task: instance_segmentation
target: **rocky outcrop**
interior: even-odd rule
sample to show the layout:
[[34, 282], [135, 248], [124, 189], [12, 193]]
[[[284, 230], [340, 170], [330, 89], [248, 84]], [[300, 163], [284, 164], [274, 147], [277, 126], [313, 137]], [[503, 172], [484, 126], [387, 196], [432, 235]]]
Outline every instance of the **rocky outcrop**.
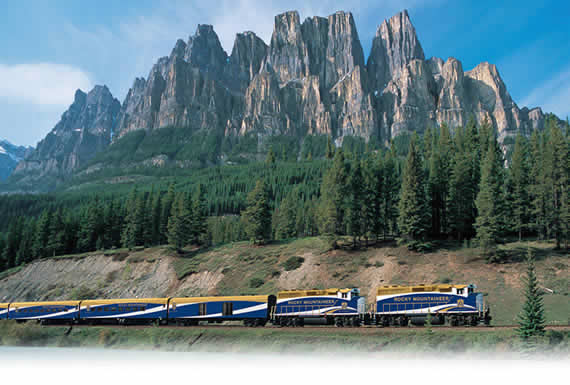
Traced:
[[[458, 59], [425, 58], [423, 49], [406, 10], [381, 23], [373, 40], [370, 54], [366, 63], [352, 13], [337, 12], [327, 17], [309, 17], [302, 22], [296, 10], [276, 16], [270, 43], [266, 44], [252, 32], [237, 33], [230, 56], [224, 51], [212, 26], [200, 24], [187, 41], [178, 40], [169, 56], [160, 58], [145, 78], [136, 78], [121, 107], [105, 87], [97, 87], [88, 94], [78, 92], [73, 104], [53, 130], [38, 146], [37, 150], [17, 167], [15, 174], [24, 179], [29, 175], [68, 175], [115, 140], [135, 130], [151, 130], [171, 126], [188, 130], [189, 137], [195, 132], [212, 134], [216, 143], [236, 144], [241, 136], [255, 135], [260, 151], [266, 138], [276, 135], [289, 135], [301, 142], [306, 135], [331, 135], [339, 145], [347, 135], [385, 143], [395, 136], [446, 123], [452, 128], [465, 125], [471, 115], [479, 122], [487, 120], [496, 127], [502, 142], [520, 132], [526, 135], [544, 127], [545, 116], [540, 108], [520, 109], [512, 99], [495, 66], [485, 62], [466, 72]], [[157, 159], [166, 160], [159, 150]]]
[[402, 72], [412, 60], [417, 59], [424, 60], [424, 53], [416, 34], [416, 32], [409, 18], [407, 11], [403, 11], [382, 23], [376, 33], [367, 65], [371, 78], [372, 87], [376, 90], [382, 90], [390, 80], [398, 78]]
[[33, 148], [25, 146], [18, 146], [14, 145], [8, 141], [0, 138], [0, 182], [5, 181], [16, 167], [18, 163], [33, 152]]
[[302, 21], [296, 11], [276, 15], [274, 28], [269, 47], [252, 32], [237, 34], [230, 57], [223, 50], [212, 26], [200, 25], [186, 43], [179, 39], [170, 56], [160, 59], [145, 79], [136, 79], [122, 107], [118, 127], [119, 137], [135, 129], [153, 129], [171, 125], [187, 127], [192, 130], [212, 130], [226, 136], [234, 136], [255, 134], [262, 138], [273, 135], [292, 135], [300, 140], [307, 134], [331, 134], [339, 144], [346, 135], [354, 135], [386, 143], [393, 137], [401, 133], [417, 131], [445, 122], [453, 128], [465, 124], [471, 115], [480, 122], [486, 119], [498, 129], [500, 140], [516, 132], [527, 133], [544, 125], [544, 116], [540, 110], [519, 110], [509, 94], [494, 64], [483, 63], [470, 71], [464, 72], [461, 62], [454, 58], [425, 60], [423, 49], [407, 12], [403, 11], [381, 23], [374, 38], [367, 64], [351, 13], [338, 12], [327, 17], [312, 17]]
[[68, 175], [91, 159], [95, 154], [104, 149], [109, 145], [120, 107], [119, 101], [113, 97], [106, 86], [96, 86], [86, 94], [80, 90], [76, 90], [74, 102], [62, 116], [61, 119], [46, 137], [38, 143], [37, 148], [24, 160], [19, 163], [13, 173], [12, 177], [36, 179], [45, 176], [63, 176]]

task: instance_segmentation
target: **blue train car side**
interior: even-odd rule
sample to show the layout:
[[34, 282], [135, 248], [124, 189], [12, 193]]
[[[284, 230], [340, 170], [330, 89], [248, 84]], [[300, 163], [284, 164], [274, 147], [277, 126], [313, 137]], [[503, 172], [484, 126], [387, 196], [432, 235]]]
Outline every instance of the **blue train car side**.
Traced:
[[115, 322], [124, 323], [140, 321], [166, 321], [168, 316], [167, 313], [168, 298], [148, 298], [146, 299], [122, 299], [100, 300], [87, 300], [81, 302], [80, 320], [94, 323]]
[[334, 322], [339, 326], [350, 323], [358, 323], [359, 315], [364, 313], [365, 299], [359, 295], [359, 289], [328, 289], [324, 290], [305, 290], [283, 291], [278, 293], [276, 306], [273, 316], [275, 322], [284, 326], [302, 326], [305, 320], [311, 318], [323, 318], [330, 323]]
[[177, 323], [190, 324], [195, 324], [201, 321], [217, 321], [242, 320], [247, 324], [255, 324], [249, 321], [256, 320], [255, 325], [261, 326], [267, 321], [269, 314], [268, 310], [275, 304], [275, 296], [243, 296], [209, 297], [171, 298], [169, 302], [169, 320]]
[[51, 302], [28, 302], [10, 303], [7, 314], [8, 319], [24, 321], [31, 320], [38, 320], [46, 322], [52, 321], [55, 322], [60, 322], [64, 321], [71, 322], [77, 320], [79, 317], [79, 301], [63, 301], [59, 302], [53, 301]]
[[0, 303], [0, 320], [2, 320], [7, 319], [9, 306], [9, 303]]
[[419, 285], [415, 286], [385, 286], [377, 288], [376, 307], [376, 317], [377, 323], [387, 326], [395, 323], [403, 326], [411, 319], [423, 320], [429, 315], [434, 317], [434, 322], [443, 323], [446, 319], [451, 323], [461, 323], [476, 324], [481, 317], [485, 318], [482, 294], [474, 292], [475, 285]]

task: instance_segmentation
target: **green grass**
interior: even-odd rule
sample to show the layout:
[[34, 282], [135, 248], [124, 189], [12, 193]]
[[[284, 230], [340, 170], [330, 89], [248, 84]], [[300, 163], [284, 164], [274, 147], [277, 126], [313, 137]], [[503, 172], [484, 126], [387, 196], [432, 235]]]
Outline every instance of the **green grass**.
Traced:
[[[431, 333], [425, 330], [411, 329], [376, 329], [372, 332], [361, 333], [355, 329], [313, 329], [284, 330], [277, 328], [209, 328], [197, 327], [176, 329], [155, 327], [136, 328], [75, 327], [68, 333], [67, 327], [42, 327], [35, 323], [17, 324], [11, 321], [2, 321], [0, 325], [0, 345], [13, 346], [59, 347], [87, 347], [142, 350], [155, 349], [170, 351], [215, 351], [320, 352], [342, 351], [363, 352], [389, 351], [414, 352], [471, 352], [488, 351], [492, 352], [523, 351], [525, 346], [515, 337], [513, 330], [454, 330], [433, 328]], [[570, 348], [570, 331], [547, 331], [546, 336], [539, 341], [538, 347], [554, 355], [567, 354]]]

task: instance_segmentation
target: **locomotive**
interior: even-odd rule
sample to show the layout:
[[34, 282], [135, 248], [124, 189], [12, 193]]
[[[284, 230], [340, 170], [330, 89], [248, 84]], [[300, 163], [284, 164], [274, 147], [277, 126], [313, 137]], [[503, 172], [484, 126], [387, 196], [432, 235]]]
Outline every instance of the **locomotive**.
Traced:
[[283, 327], [301, 327], [307, 324], [325, 324], [340, 327], [357, 327], [362, 325], [393, 326], [422, 325], [428, 321], [435, 325], [448, 324], [452, 326], [490, 324], [490, 310], [483, 300], [483, 294], [475, 292], [475, 285], [439, 285], [391, 286], [377, 287], [375, 302], [368, 305], [358, 288], [297, 290], [281, 291], [273, 295], [151, 298], [133, 299], [108, 299], [98, 300], [0, 303], [0, 319], [10, 319], [22, 322], [32, 320], [43, 323], [96, 324], [127, 324], [154, 323], [160, 325], [174, 324], [188, 326], [197, 325], [203, 321], [207, 322], [242, 321], [245, 326], [264, 326], [269, 323]]

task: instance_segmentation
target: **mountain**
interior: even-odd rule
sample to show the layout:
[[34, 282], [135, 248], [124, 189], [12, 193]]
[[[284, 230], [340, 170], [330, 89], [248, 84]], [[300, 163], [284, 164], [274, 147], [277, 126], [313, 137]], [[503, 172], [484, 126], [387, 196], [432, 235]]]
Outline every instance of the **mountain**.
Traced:
[[14, 145], [8, 141], [0, 138], [0, 181], [5, 181], [16, 167], [18, 163], [33, 151], [33, 147], [18, 146]]
[[230, 55], [225, 52], [212, 26], [200, 24], [187, 41], [178, 40], [169, 55], [158, 59], [146, 78], [136, 78], [121, 106], [105, 86], [98, 86], [86, 94], [78, 90], [74, 102], [59, 122], [31, 155], [18, 165], [10, 181], [33, 184], [40, 178], [49, 176], [63, 179], [83, 167], [83, 172], [108, 167], [109, 158], [123, 167], [173, 164], [177, 167], [214, 164], [230, 159], [233, 154], [256, 158], [277, 140], [295, 143], [297, 151], [309, 135], [331, 135], [338, 146], [348, 137], [356, 136], [375, 143], [388, 144], [393, 137], [446, 123], [452, 128], [464, 125], [472, 115], [479, 123], [487, 119], [498, 131], [500, 141], [506, 146], [514, 143], [513, 137], [520, 132], [528, 136], [532, 130], [544, 128], [545, 116], [540, 108], [519, 108], [509, 94], [496, 66], [485, 62], [466, 72], [458, 59], [426, 58], [415, 29], [406, 10], [381, 23], [373, 40], [371, 51], [366, 61], [352, 13], [337, 12], [327, 17], [312, 17], [301, 21], [296, 10], [276, 15], [269, 45], [250, 31], [237, 34]]
[[45, 138], [39, 142], [35, 150], [18, 164], [9, 181], [16, 181], [21, 188], [25, 187], [34, 190], [39, 180], [57, 180], [69, 175], [75, 170], [83, 165], [96, 154], [109, 146], [120, 107], [120, 102], [112, 96], [107, 86], [96, 86], [87, 94], [77, 89], [73, 102], [67, 111], [63, 113], [61, 119]]

